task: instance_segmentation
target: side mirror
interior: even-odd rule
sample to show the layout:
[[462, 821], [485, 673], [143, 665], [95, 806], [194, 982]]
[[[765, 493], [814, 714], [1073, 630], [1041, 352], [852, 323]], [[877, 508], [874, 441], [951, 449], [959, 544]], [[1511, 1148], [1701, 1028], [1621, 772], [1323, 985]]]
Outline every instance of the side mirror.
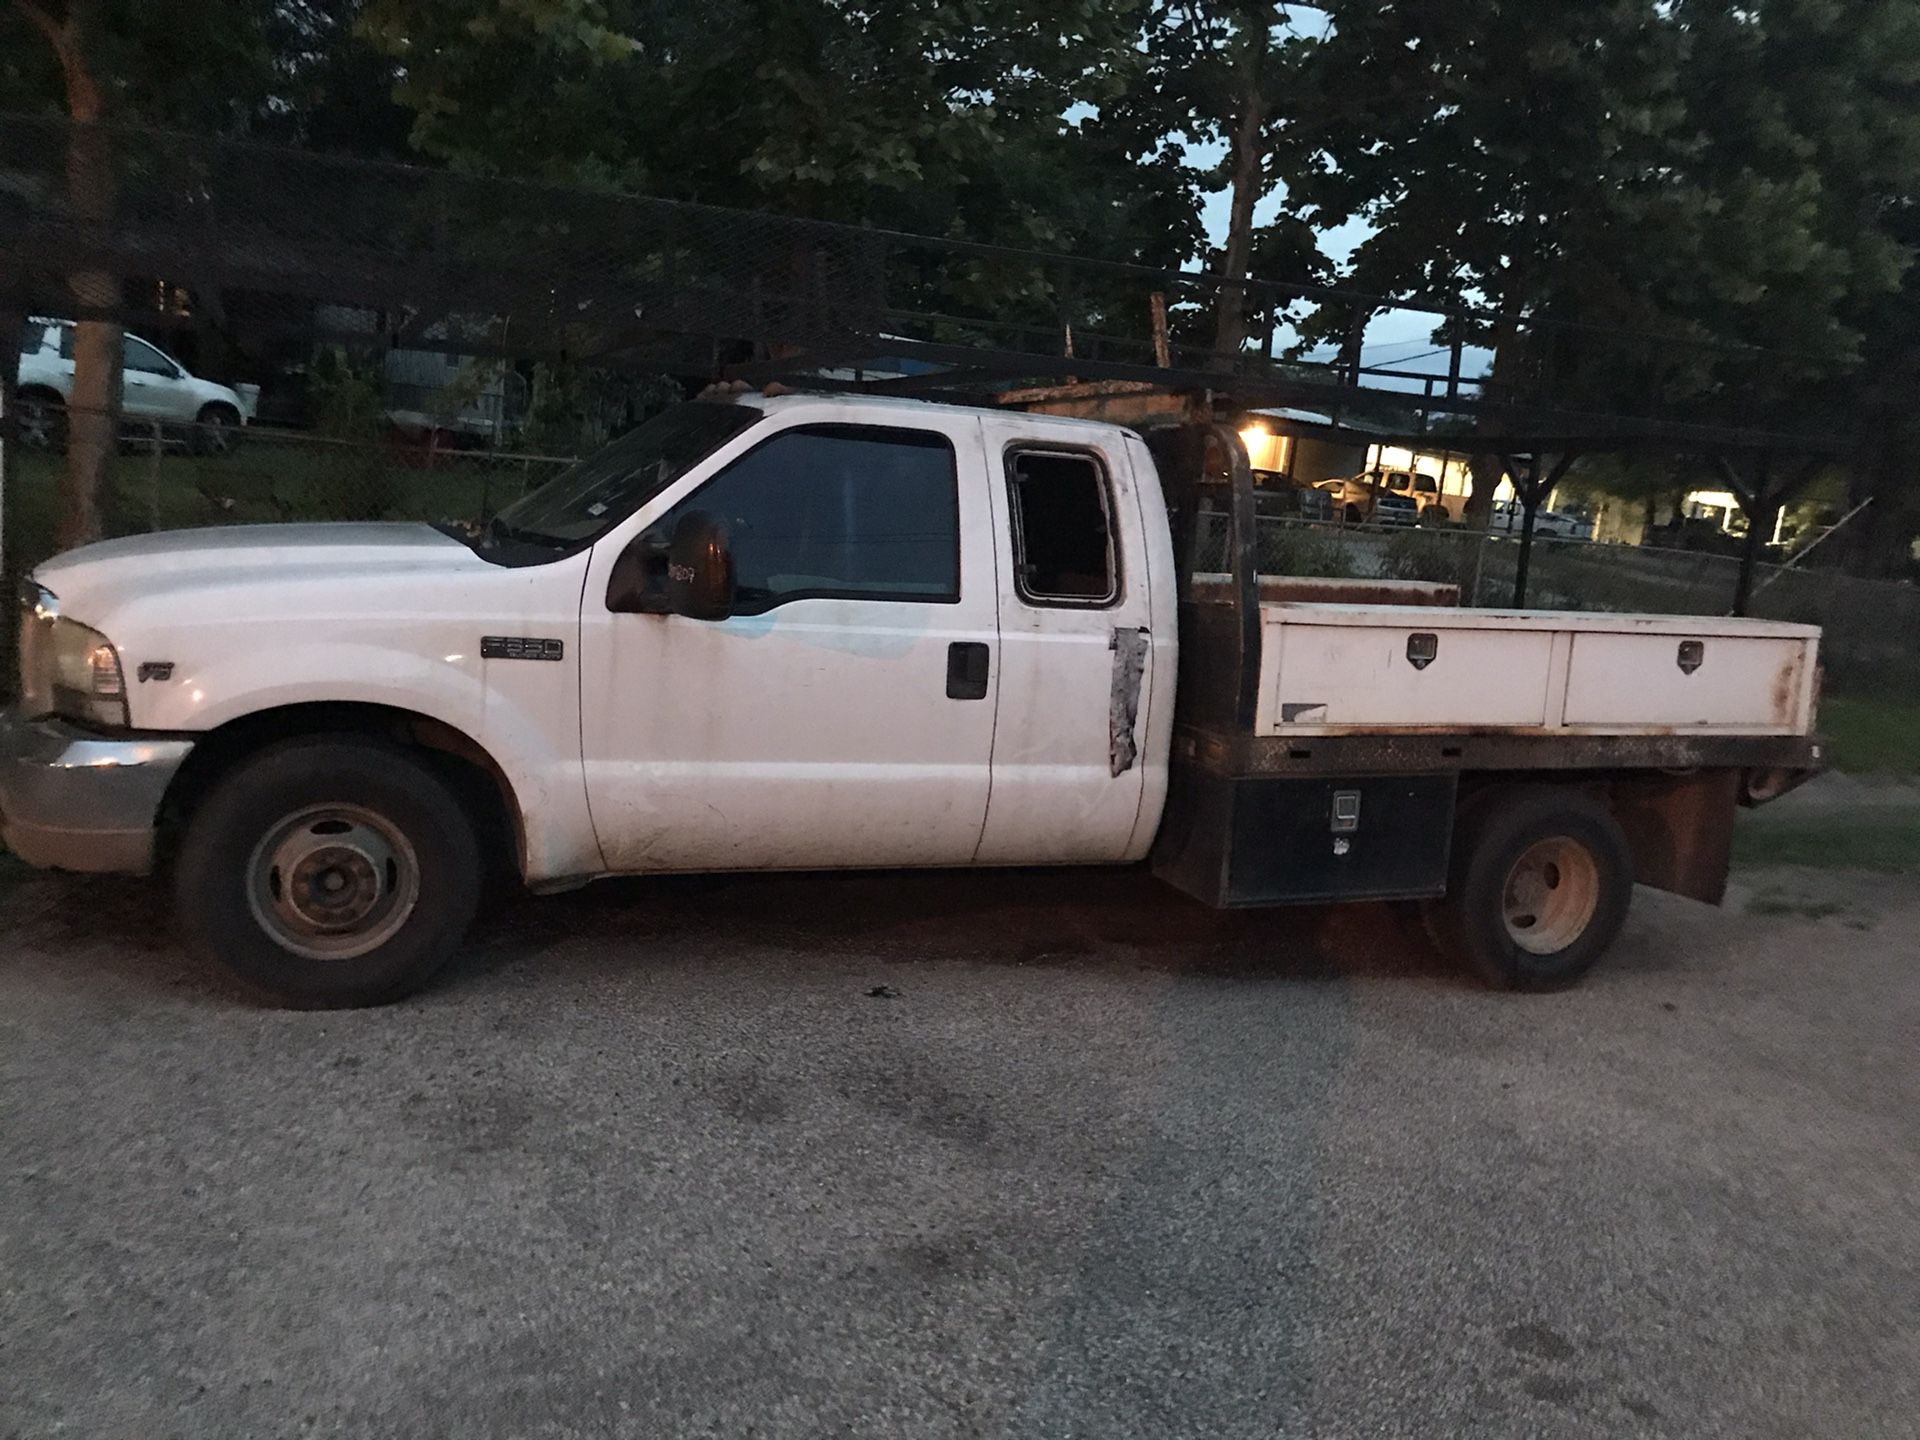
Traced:
[[666, 593], [670, 612], [695, 619], [715, 621], [727, 619], [733, 612], [735, 600], [735, 572], [725, 523], [710, 512], [695, 509], [683, 515], [676, 526], [667, 554]]
[[679, 519], [670, 540], [663, 543], [657, 533], [649, 532], [635, 538], [617, 558], [609, 578], [606, 604], [611, 613], [676, 614], [703, 620], [722, 620], [732, 614], [735, 590], [732, 560], [725, 525], [708, 511], [690, 511]]

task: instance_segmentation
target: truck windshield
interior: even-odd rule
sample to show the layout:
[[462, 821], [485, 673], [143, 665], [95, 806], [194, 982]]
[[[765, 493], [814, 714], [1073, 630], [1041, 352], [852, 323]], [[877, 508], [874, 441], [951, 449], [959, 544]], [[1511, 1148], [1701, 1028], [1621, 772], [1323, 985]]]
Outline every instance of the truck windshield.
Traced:
[[697, 401], [675, 406], [652, 418], [501, 511], [493, 524], [497, 535], [530, 544], [570, 549], [598, 538], [724, 443], [762, 418], [763, 412], [751, 406]]

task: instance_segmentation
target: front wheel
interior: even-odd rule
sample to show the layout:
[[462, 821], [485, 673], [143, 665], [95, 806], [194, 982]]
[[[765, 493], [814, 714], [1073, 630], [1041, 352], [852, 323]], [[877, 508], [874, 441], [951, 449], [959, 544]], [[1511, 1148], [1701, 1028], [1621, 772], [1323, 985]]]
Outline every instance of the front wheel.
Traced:
[[449, 959], [474, 916], [481, 885], [481, 861], [472, 823], [451, 790], [430, 770], [399, 748], [355, 739], [314, 739], [272, 746], [247, 760], [221, 780], [189, 822], [175, 875], [176, 907], [191, 947], [257, 987], [296, 1005], [351, 1006], [384, 1003], [422, 988]]
[[1428, 929], [1439, 948], [1498, 988], [1549, 989], [1574, 984], [1603, 956], [1622, 928], [1630, 906], [1635, 874], [1631, 848], [1607, 806], [1584, 792], [1548, 787], [1515, 787], [1484, 794], [1467, 803], [1456, 837], [1447, 897], [1426, 907]]

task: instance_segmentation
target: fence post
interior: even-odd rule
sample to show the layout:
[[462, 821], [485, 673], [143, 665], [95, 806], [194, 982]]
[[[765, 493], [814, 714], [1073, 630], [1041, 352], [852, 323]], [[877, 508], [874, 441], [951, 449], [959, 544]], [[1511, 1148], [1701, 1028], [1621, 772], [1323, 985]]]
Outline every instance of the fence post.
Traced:
[[163, 439], [161, 425], [156, 421], [150, 425], [149, 490], [148, 501], [150, 533], [161, 530], [160, 509], [161, 462], [163, 449]]
[[[16, 385], [21, 337], [25, 320], [24, 313], [9, 307], [0, 310], [0, 578], [8, 575], [6, 541], [6, 507], [18, 454], [18, 422], [16, 412]], [[9, 604], [12, 592], [6, 591]]]

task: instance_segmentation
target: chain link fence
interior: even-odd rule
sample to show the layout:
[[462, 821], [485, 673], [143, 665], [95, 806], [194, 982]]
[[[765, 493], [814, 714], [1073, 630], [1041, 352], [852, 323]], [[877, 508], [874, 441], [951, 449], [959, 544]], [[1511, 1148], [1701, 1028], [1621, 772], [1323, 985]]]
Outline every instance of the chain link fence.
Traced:
[[[100, 498], [100, 527], [107, 538], [200, 527], [318, 521], [482, 522], [571, 463], [570, 457], [453, 444], [438, 431], [411, 438], [396, 430], [371, 439], [348, 439], [270, 427], [162, 423], [121, 417]], [[38, 443], [8, 446], [4, 494], [4, 560], [0, 570], [9, 603], [33, 567], [56, 552], [61, 516], [66, 430], [75, 417], [61, 410]], [[0, 693], [10, 694], [15, 686], [14, 651], [17, 641], [10, 603], [0, 656], [5, 666]]]
[[[121, 418], [102, 503], [103, 530], [111, 537], [206, 526], [317, 521], [482, 522], [571, 463], [573, 457], [460, 444], [436, 432], [352, 440], [277, 428], [161, 424]], [[1262, 517], [1258, 565], [1265, 574], [1424, 580], [1458, 585], [1465, 604], [1496, 608], [1513, 603], [1520, 547], [1517, 536], [1456, 527], [1388, 527]], [[1832, 571], [1765, 565], [1757, 576], [1752, 608], [1756, 616], [1822, 626], [1828, 680], [1838, 688], [1920, 696], [1920, 588], [1904, 582], [1863, 580]], [[1733, 556], [1535, 537], [1530, 558], [1527, 605], [1538, 609], [1713, 615], [1730, 614], [1740, 565]], [[31, 568], [56, 550], [65, 457], [57, 428], [42, 445], [10, 447], [5, 492], [4, 577], [9, 598]], [[1224, 517], [1215, 516], [1199, 553], [1199, 564], [1225, 565]], [[13, 687], [11, 623], [5, 631], [5, 689]]]
[[[1792, 436], [1702, 428], [1682, 414], [1561, 415], [1551, 364], [1499, 386], [1461, 373], [1461, 345], [1497, 318], [1314, 286], [1248, 281], [669, 201], [500, 180], [132, 128], [76, 127], [42, 117], [0, 116], [0, 316], [41, 332], [36, 355], [45, 368], [73, 358], [47, 327], [92, 318], [126, 326], [126, 347], [184, 385], [197, 374], [247, 390], [260, 424], [160, 423], [131, 414], [119, 419], [99, 506], [110, 536], [205, 525], [314, 520], [481, 520], [668, 397], [642, 394], [650, 382], [811, 376], [829, 383], [988, 395], [1023, 378], [1106, 378], [1183, 394], [1224, 393], [1306, 406], [1335, 426], [1365, 415], [1408, 433], [1437, 421], [1503, 423], [1511, 441], [1600, 449], [1626, 439], [1684, 449], [1795, 443]], [[1448, 529], [1386, 531], [1267, 521], [1261, 563], [1272, 572], [1447, 579], [1476, 604], [1509, 603], [1519, 559], [1515, 540]], [[1724, 614], [1731, 608], [1738, 564], [1726, 558], [1536, 540], [1528, 600], [1535, 606]], [[1847, 683], [1915, 684], [1920, 623], [1911, 586], [1762, 571], [1755, 612], [1828, 626], [1830, 668]], [[6, 589], [56, 547], [69, 414], [23, 367], [3, 460]], [[1378, 371], [1359, 363], [1369, 323], [1391, 309], [1420, 311], [1452, 337], [1445, 376]], [[1574, 339], [1620, 374], [1658, 375], [1676, 354], [1712, 351], [1681, 339], [1520, 323], [1536, 359]], [[1309, 314], [1350, 314], [1348, 345], [1313, 362], [1283, 353], [1288, 333]], [[1223, 304], [1240, 305], [1254, 338], [1229, 354], [1214, 352], [1212, 317]]]

